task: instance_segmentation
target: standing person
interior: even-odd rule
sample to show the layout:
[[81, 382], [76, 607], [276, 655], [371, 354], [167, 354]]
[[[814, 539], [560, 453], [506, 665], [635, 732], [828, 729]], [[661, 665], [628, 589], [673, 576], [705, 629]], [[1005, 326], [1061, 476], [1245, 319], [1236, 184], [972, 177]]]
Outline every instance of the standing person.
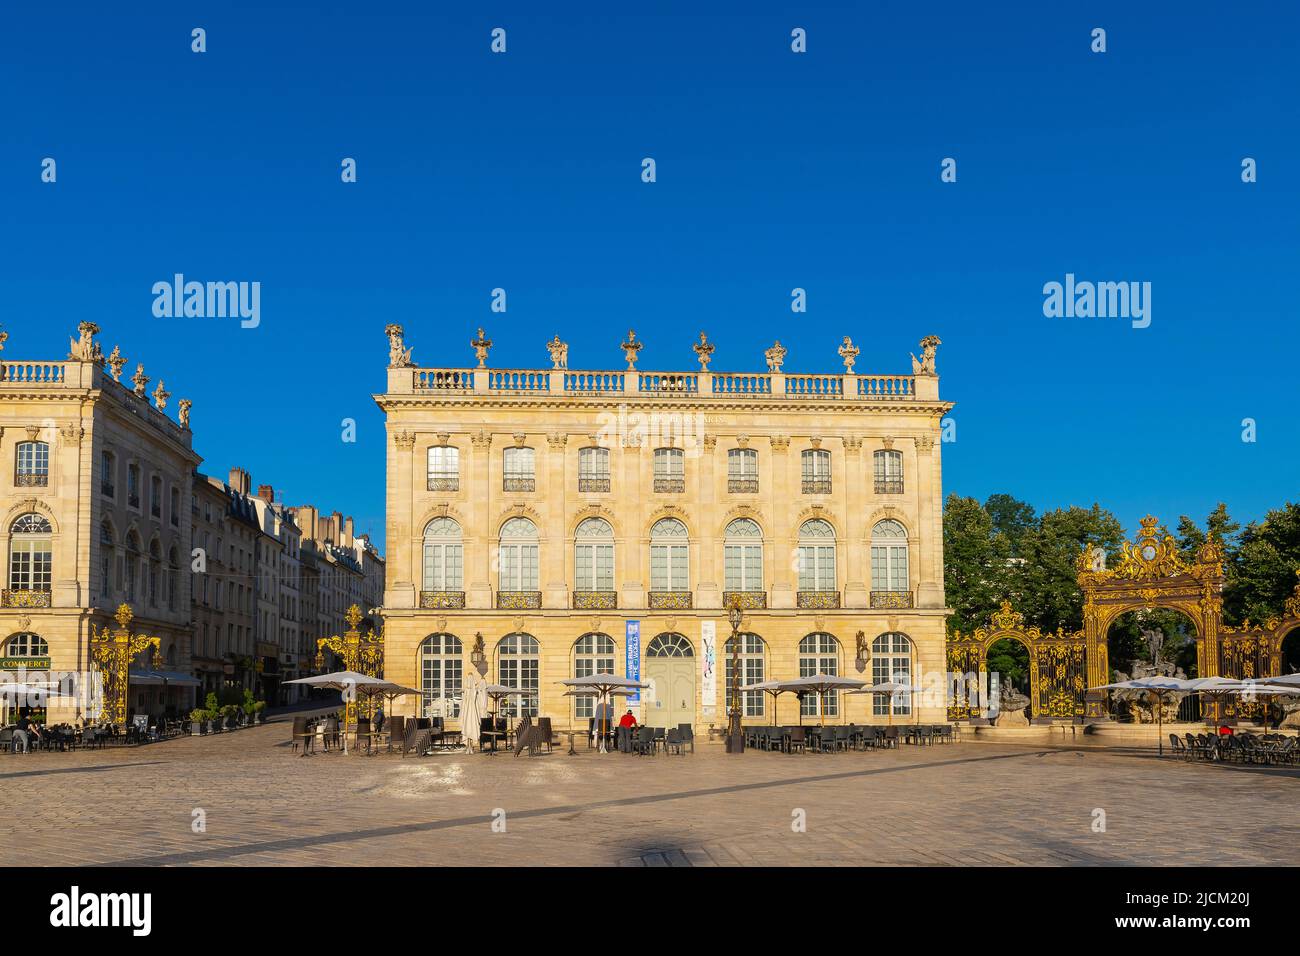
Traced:
[[27, 753], [30, 749], [30, 744], [32, 723], [27, 713], [23, 712], [20, 716], [13, 732], [13, 752], [18, 752], [21, 744], [21, 752]]
[[595, 708], [595, 729], [597, 746], [610, 733], [613, 725], [613, 706], [602, 698]]
[[462, 680], [462, 696], [460, 714], [462, 729], [462, 740], [468, 752], [473, 754], [475, 741], [479, 738], [481, 720], [485, 713], [487, 705], [486, 682], [475, 667], [471, 666], [465, 670]]

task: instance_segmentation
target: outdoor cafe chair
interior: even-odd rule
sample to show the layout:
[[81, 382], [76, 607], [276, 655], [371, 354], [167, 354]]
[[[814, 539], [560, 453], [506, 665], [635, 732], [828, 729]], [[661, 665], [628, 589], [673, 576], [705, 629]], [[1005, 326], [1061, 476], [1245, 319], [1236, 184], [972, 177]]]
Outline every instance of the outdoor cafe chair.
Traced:
[[307, 756], [309, 748], [313, 749], [315, 734], [308, 725], [308, 719], [304, 716], [297, 716], [293, 718], [291, 732], [291, 752], [296, 752], [301, 745], [302, 751], [302, 756]]
[[881, 739], [886, 748], [898, 749], [899, 743], [899, 726], [890, 725], [885, 728]]
[[633, 743], [634, 750], [638, 755], [655, 754], [656, 750], [656, 743], [653, 729], [645, 726], [636, 728], [636, 737]]
[[678, 727], [683, 746], [689, 746], [691, 754], [694, 754], [695, 750], [692, 724], [688, 723], [681, 723]]
[[788, 754], [797, 751], [807, 753], [807, 731], [803, 726], [789, 728], [789, 733], [785, 735], [785, 750]]
[[553, 743], [553, 735], [551, 718], [547, 717], [539, 717], [537, 724], [539, 735], [539, 745], [545, 748], [548, 753], [552, 751]]
[[396, 745], [399, 749], [404, 741], [406, 733], [406, 718], [401, 715], [390, 717], [386, 724], [386, 752], [391, 753]]
[[675, 727], [667, 729], [664, 746], [666, 753], [671, 753], [675, 751], [678, 755], [683, 755], [681, 734]]

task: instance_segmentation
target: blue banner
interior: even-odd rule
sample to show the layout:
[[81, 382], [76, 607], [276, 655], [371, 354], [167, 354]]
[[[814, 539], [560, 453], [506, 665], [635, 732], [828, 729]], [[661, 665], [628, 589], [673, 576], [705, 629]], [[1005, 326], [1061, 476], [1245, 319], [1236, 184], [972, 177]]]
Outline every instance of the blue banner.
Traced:
[[[640, 627], [640, 621], [628, 620], [626, 624], [626, 664], [625, 675], [630, 679], [639, 681], [641, 672]], [[639, 690], [628, 697], [628, 705], [638, 705], [640, 701]]]

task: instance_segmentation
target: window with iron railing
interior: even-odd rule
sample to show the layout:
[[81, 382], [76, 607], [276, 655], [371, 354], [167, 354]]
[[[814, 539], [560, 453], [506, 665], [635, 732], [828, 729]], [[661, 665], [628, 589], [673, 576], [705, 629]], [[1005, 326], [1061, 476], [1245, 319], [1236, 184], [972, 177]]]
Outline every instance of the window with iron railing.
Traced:
[[736, 448], [728, 450], [728, 493], [757, 493], [759, 485], [758, 476], [757, 452], [749, 449]]
[[801, 452], [802, 484], [802, 493], [807, 494], [826, 494], [831, 492], [830, 451], [811, 449]]
[[682, 449], [668, 448], [661, 448], [654, 451], [654, 492], [659, 493], [680, 493], [685, 491], [684, 472], [684, 453]]
[[904, 490], [902, 456], [901, 452], [890, 450], [878, 450], [873, 453], [874, 489], [876, 494], [902, 494]]
[[503, 490], [509, 492], [535, 492], [535, 451], [529, 447], [504, 448]]
[[428, 448], [427, 490], [434, 491], [451, 492], [458, 491], [459, 483], [459, 449], [448, 445]]
[[19, 443], [16, 448], [15, 471], [15, 485], [21, 487], [48, 486], [49, 458], [49, 445], [44, 442], [31, 441]]
[[597, 447], [579, 449], [579, 492], [609, 492], [611, 488], [609, 457], [609, 449]]
[[130, 507], [139, 508], [140, 504], [140, 473], [139, 466], [133, 464], [128, 466], [127, 477], [127, 502]]
[[101, 494], [110, 498], [115, 497], [115, 487], [114, 483], [115, 469], [115, 457], [109, 452], [105, 451], [100, 454], [100, 480]]

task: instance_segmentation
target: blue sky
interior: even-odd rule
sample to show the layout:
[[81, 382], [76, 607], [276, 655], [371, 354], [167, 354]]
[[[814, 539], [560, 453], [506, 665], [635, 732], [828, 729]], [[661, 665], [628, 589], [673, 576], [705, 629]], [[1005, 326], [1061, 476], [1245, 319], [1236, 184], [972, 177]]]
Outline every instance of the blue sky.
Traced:
[[[0, 174], [0, 322], [10, 334], [5, 357], [62, 357], [77, 322], [89, 318], [177, 397], [193, 398], [196, 444], [211, 474], [240, 464], [296, 502], [345, 511], [383, 540], [383, 419], [369, 396], [384, 387], [385, 322], [403, 323], [417, 364], [465, 366], [474, 328], [488, 327], [495, 366], [542, 368], [552, 333], [569, 341], [572, 368], [619, 368], [618, 341], [630, 326], [646, 343], [640, 364], [648, 369], [693, 368], [692, 341], [702, 328], [716, 341], [715, 369], [758, 369], [773, 338], [787, 344], [789, 371], [836, 371], [843, 334], [863, 348], [858, 371], [905, 372], [923, 334], [940, 335], [941, 394], [956, 402], [957, 442], [944, 446], [945, 490], [981, 497], [1003, 490], [1044, 508], [1101, 501], [1132, 529], [1142, 514], [1203, 516], [1219, 499], [1247, 520], [1296, 496], [1297, 128], [1294, 5], [1264, 2], [1242, 10], [1198, 3], [657, 3], [653, 4], [200, 3], [8, 5], [0, 15], [0, 84], [5, 102]], [[155, 319], [150, 288], [178, 271], [193, 279], [261, 281], [261, 326], [244, 330], [232, 319]], [[1082, 279], [1152, 283], [1152, 322], [1044, 318], [1042, 286], [1069, 273]], [[340, 183], [342, 157], [358, 160], [358, 183]], [[492, 288], [507, 289], [509, 312], [489, 312]], [[808, 313], [790, 313], [792, 288], [808, 290]], [[489, 52], [492, 28], [507, 29], [507, 54]], [[207, 53], [190, 52], [191, 28], [207, 29]], [[58, 183], [40, 182], [42, 158], [57, 159]], [[1259, 182], [1241, 183], [1242, 158], [1257, 159]], [[792, 28], [807, 30], [808, 53], [790, 52]], [[1090, 52], [1092, 28], [1107, 29], [1107, 53]], [[957, 159], [957, 183], [940, 182], [942, 158]], [[340, 441], [342, 418], [358, 420], [357, 443]], [[656, 159], [658, 182], [640, 182], [642, 158]], [[1242, 442], [1242, 418], [1257, 420], [1258, 441]]]

